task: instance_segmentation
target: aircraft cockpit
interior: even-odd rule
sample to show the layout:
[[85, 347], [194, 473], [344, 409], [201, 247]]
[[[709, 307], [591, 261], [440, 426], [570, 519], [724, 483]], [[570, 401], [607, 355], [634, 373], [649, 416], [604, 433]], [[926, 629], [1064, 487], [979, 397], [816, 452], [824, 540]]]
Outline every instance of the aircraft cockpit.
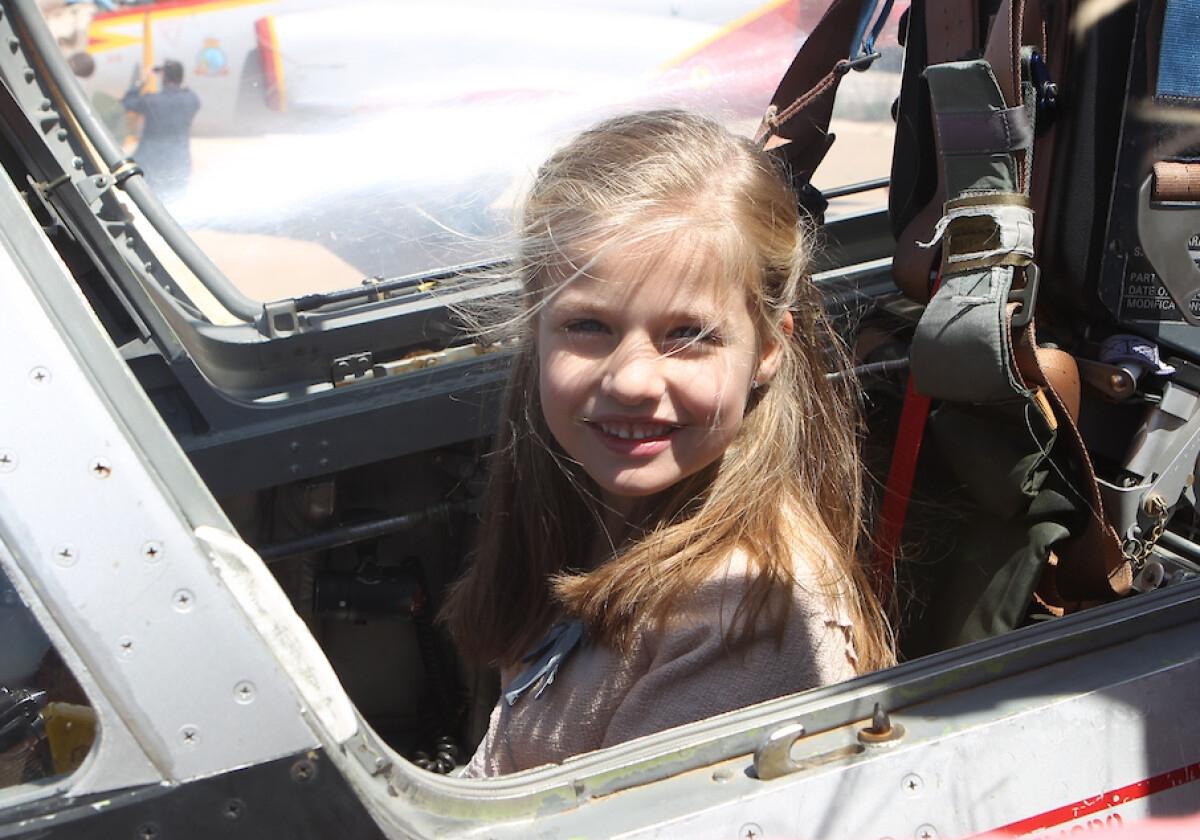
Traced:
[[[792, 62], [828, 11], [806, 2], [338, 3], [310, 0], [77, 3], [0, 0], [0, 282], [9, 312], [0, 329], [0, 555], [0, 837], [381, 836], [682, 836], [957, 837], [998, 830], [1015, 837], [1199, 810], [1200, 746], [1183, 725], [1200, 663], [1191, 633], [1200, 605], [1195, 479], [1200, 448], [1200, 279], [1200, 149], [1193, 119], [1200, 94], [1173, 44], [1185, 42], [1194, 1], [970, 3], [973, 26], [949, 27], [955, 3], [832, 3], [860, 22], [854, 47], [831, 65], [837, 104], [789, 127], [788, 101], [810, 106], [829, 86]], [[483, 735], [501, 687], [496, 672], [463, 664], [437, 614], [471, 551], [511, 349], [476, 333], [466, 317], [512, 295], [513, 212], [538, 163], [563, 140], [603, 116], [662, 105], [698, 109], [787, 159], [820, 242], [811, 271], [853, 360], [863, 399], [870, 549], [900, 641], [901, 665], [503, 779], [454, 778]], [[149, 116], [129, 105], [170, 83], [193, 92], [199, 107], [177, 145], [188, 153], [171, 190], [155, 190], [141, 145]]]

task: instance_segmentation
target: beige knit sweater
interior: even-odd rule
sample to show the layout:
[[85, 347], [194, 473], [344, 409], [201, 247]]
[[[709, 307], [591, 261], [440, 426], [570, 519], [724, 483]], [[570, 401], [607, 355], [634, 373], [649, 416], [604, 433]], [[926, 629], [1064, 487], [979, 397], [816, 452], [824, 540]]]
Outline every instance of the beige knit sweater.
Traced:
[[[723, 639], [748, 584], [746, 555], [735, 553], [668, 622], [661, 632], [649, 626], [637, 634], [631, 653], [625, 657], [600, 644], [584, 642], [566, 657], [554, 680], [537, 698], [531, 689], [510, 705], [502, 695], [492, 714], [488, 731], [463, 775], [479, 777], [501, 775], [561, 761], [566, 758], [777, 697], [855, 676], [856, 657], [850, 641], [850, 620], [837, 599], [828, 596], [808, 563], [798, 560], [786, 630], [781, 644], [767, 631], [732, 652]], [[507, 688], [520, 669], [502, 674]]]

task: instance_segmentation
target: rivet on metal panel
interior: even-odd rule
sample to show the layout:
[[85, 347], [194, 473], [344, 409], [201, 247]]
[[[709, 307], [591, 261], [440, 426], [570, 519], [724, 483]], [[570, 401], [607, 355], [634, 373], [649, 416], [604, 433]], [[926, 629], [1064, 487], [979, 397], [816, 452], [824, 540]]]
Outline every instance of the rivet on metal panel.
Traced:
[[248, 681], [241, 681], [235, 685], [234, 692], [234, 696], [237, 703], [245, 705], [254, 702], [256, 695], [256, 690], [254, 684]]
[[61, 142], [65, 142], [69, 137], [69, 132], [65, 129], [59, 129], [56, 134], [56, 138]]
[[163, 555], [163, 547], [161, 542], [152, 540], [144, 543], [141, 550], [142, 555], [147, 562], [155, 563], [161, 560]]
[[195, 601], [195, 596], [190, 590], [182, 589], [175, 592], [172, 598], [173, 608], [180, 613], [188, 613], [193, 609]]
[[99, 479], [106, 479], [112, 474], [112, 466], [105, 458], [95, 458], [90, 462], [89, 469], [93, 476]]
[[76, 170], [82, 170], [84, 165], [82, 158], [78, 157], [74, 157], [71, 162], [72, 167]]
[[130, 659], [134, 656], [135, 648], [134, 641], [131, 637], [125, 636], [118, 639], [118, 653], [121, 658], [126, 659]]
[[244, 812], [245, 808], [244, 802], [236, 797], [227, 801], [223, 809], [223, 815], [226, 820], [233, 821], [240, 819]]
[[37, 385], [49, 384], [51, 377], [49, 370], [41, 366], [36, 366], [30, 372], [30, 379]]
[[295, 761], [290, 769], [290, 775], [293, 781], [299, 783], [307, 783], [311, 781], [315, 778], [317, 770], [315, 763], [311, 759], [305, 758]]
[[54, 562], [58, 565], [65, 567], [73, 566], [78, 561], [78, 554], [75, 548], [70, 545], [61, 545], [54, 550]]
[[194, 746], [200, 741], [200, 736], [198, 728], [193, 725], [189, 724], [182, 727], [179, 732], [182, 743], [186, 746]]
[[902, 789], [904, 793], [910, 796], [917, 796], [922, 792], [924, 783], [921, 777], [916, 774], [907, 774], [902, 781]]
[[739, 830], [738, 836], [739, 840], [760, 840], [763, 834], [761, 827], [755, 823], [745, 823]]
[[0, 473], [6, 473], [14, 471], [16, 469], [18, 461], [16, 454], [12, 450], [4, 449], [0, 449]]
[[938, 834], [936, 828], [929, 824], [924, 824], [918, 827], [914, 835], [915, 840], [937, 840]]

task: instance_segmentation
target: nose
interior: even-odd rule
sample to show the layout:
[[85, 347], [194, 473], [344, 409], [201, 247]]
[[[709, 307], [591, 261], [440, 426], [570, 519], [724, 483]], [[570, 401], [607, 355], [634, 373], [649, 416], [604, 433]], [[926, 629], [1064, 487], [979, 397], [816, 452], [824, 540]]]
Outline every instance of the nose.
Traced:
[[664, 394], [666, 387], [664, 367], [668, 360], [663, 357], [651, 341], [630, 337], [614, 350], [609, 359], [602, 383], [602, 390], [605, 395], [625, 405], [636, 405], [651, 401], [658, 401]]

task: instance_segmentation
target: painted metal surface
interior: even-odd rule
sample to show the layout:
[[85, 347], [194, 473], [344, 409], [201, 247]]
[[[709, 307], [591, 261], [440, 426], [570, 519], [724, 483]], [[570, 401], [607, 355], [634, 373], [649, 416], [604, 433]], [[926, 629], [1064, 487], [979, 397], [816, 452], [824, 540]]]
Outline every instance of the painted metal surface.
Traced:
[[[162, 778], [180, 781], [315, 747], [317, 739], [299, 715], [297, 693], [215, 572], [173, 493], [166, 492], [149, 447], [172, 461], [164, 466], [195, 493], [205, 494], [175, 443], [111, 346], [79, 346], [69, 334], [97, 334], [98, 324], [11, 184], [0, 183], [0, 279], [5, 305], [0, 310], [0, 389], [5, 407], [0, 419], [2, 446], [15, 454], [16, 467], [0, 476], [0, 527], [6, 551], [69, 645], [78, 654], [91, 695], [105, 697]], [[145, 773], [124, 767], [97, 767], [82, 776], [76, 793], [145, 782]], [[61, 561], [61, 546], [71, 546], [70, 561]], [[104, 370], [108, 383], [100, 389], [98, 371]]]
[[16, 840], [215, 840], [219, 838], [310, 840], [376, 840], [383, 836], [322, 751], [314, 750], [174, 787], [158, 786], [69, 802], [51, 810], [0, 811], [0, 837]]
[[[561, 836], [609, 836], [625, 838], [820, 838], [824, 840], [860, 840], [864, 838], [957, 838], [998, 830], [1017, 836], [1039, 836], [1099, 824], [1128, 824], [1145, 817], [1189, 814], [1200, 809], [1200, 735], [1192, 723], [1192, 699], [1200, 687], [1200, 653], [1195, 646], [1197, 624], [1192, 623], [997, 681], [974, 690], [954, 693], [912, 706], [892, 718], [907, 729], [902, 740], [877, 747], [862, 744], [856, 735], [868, 720], [798, 739], [791, 752], [797, 771], [768, 782], [752, 777], [753, 758], [746, 756], [593, 802], [562, 818]], [[517, 837], [520, 833], [491, 830], [481, 835]]]

